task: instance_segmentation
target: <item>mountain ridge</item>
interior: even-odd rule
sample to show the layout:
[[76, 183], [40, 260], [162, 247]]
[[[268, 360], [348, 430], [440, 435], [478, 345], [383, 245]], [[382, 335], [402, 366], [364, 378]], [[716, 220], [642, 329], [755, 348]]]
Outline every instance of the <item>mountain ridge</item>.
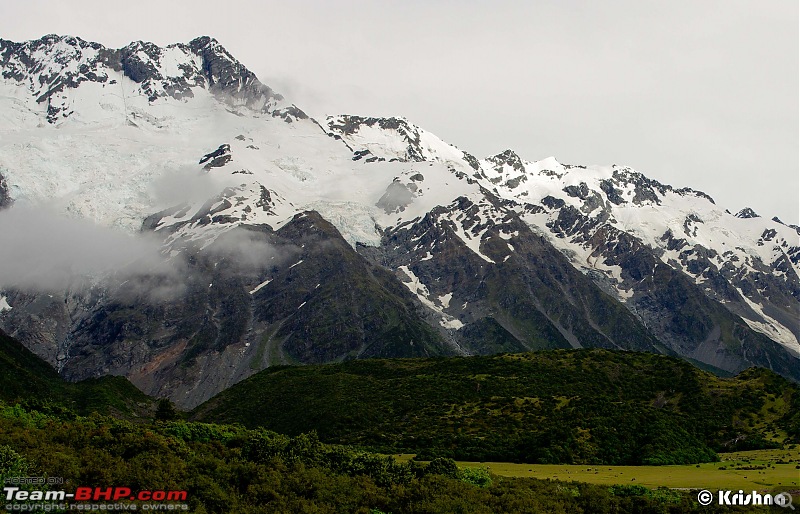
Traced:
[[[401, 117], [380, 118], [338, 114], [317, 122], [259, 80], [211, 37], [163, 47], [137, 41], [116, 51], [75, 38], [51, 36], [24, 44], [0, 40], [2, 75], [0, 117], [0, 206], [52, 204], [57, 213], [157, 238], [169, 263], [188, 272], [177, 276], [179, 299], [200, 315], [126, 292], [131, 276], [99, 276], [69, 291], [31, 290], [11, 282], [0, 285], [0, 295], [11, 308], [0, 312], [0, 325], [72, 378], [123, 373], [149, 394], [169, 394], [181, 406], [192, 406], [268, 365], [286, 362], [327, 362], [369, 355], [404, 356], [412, 339], [425, 356], [584, 346], [639, 349], [678, 355], [733, 373], [758, 364], [799, 381], [800, 244], [797, 229], [762, 217], [731, 215], [702, 192], [660, 183], [629, 167], [565, 165], [552, 158], [529, 162], [509, 149], [481, 160]], [[317, 244], [338, 251], [294, 262], [315, 230], [302, 216], [331, 225]], [[330, 266], [323, 255], [355, 268], [327, 290], [315, 277]], [[333, 326], [322, 308], [305, 315], [314, 304], [345, 313], [340, 330], [323, 344], [319, 327]], [[355, 309], [345, 293], [365, 286], [370, 300]], [[364, 335], [403, 333], [365, 351]], [[158, 285], [158, 277], [133, 277], [147, 287]], [[233, 244], [234, 257], [220, 249]]]
[[[86, 41], [78, 37], [51, 34], [38, 39], [17, 44], [0, 38], [0, 64], [3, 68], [3, 78], [29, 82], [31, 91], [39, 104], [47, 102], [47, 121], [52, 124], [72, 114], [68, 103], [58, 102], [57, 95], [68, 89], [76, 89], [83, 81], [114, 85], [117, 80], [109, 76], [109, 72], [120, 72], [135, 83], [140, 84], [140, 92], [153, 102], [166, 96], [177, 100], [194, 96], [193, 87], [202, 87], [217, 93], [223, 98], [241, 102], [266, 112], [284, 98], [261, 82], [214, 39], [207, 36], [197, 37], [187, 44], [177, 43], [162, 48], [152, 43], [137, 41], [119, 49], [109, 49], [98, 43]], [[161, 62], [171, 60], [175, 63]]]

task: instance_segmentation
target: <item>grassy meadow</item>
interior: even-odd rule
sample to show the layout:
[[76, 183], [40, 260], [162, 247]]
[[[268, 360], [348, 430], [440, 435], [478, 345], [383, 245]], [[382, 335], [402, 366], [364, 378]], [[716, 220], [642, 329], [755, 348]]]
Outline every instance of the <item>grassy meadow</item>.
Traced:
[[[525, 464], [494, 462], [478, 462], [458, 461], [459, 467], [486, 467], [492, 474], [509, 477], [548, 479], [563, 481], [576, 481], [599, 485], [635, 484], [651, 488], [665, 487], [680, 489], [705, 489], [760, 490], [776, 488], [791, 490], [800, 490], [800, 447], [788, 450], [779, 449], [746, 451], [719, 454], [720, 462], [691, 465], [644, 466], [607, 466], [544, 464]], [[406, 454], [394, 456], [400, 461], [410, 460], [414, 455]]]

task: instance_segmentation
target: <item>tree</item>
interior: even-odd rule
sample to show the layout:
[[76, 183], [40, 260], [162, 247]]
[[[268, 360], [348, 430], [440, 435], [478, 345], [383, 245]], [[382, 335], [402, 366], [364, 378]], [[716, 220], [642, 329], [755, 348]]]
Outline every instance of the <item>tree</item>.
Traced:
[[169, 400], [165, 398], [161, 398], [158, 403], [155, 415], [155, 421], [169, 421], [177, 419], [179, 417], [178, 412], [173, 403]]

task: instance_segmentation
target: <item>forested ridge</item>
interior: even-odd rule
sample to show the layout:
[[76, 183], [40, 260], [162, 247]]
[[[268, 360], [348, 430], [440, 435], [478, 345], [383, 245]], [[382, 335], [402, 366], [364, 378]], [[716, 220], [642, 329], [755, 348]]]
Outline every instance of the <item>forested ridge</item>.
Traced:
[[680, 359], [646, 353], [592, 349], [543, 351], [530, 353], [454, 358], [363, 360], [320, 366], [270, 368], [228, 389], [191, 413], [194, 420], [241, 423], [249, 427], [263, 427], [291, 435], [315, 429], [323, 441], [358, 445], [388, 453], [414, 453], [426, 458], [451, 457], [460, 460], [547, 463], [628, 464], [686, 464], [716, 460], [716, 452], [779, 447], [786, 442], [800, 442], [800, 392], [796, 385], [765, 369], [751, 368], [732, 378], [721, 378], [700, 370]]

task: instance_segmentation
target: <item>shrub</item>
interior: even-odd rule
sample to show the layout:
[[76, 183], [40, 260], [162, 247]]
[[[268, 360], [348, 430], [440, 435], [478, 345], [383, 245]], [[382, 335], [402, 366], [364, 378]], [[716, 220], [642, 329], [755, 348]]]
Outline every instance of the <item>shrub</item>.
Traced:
[[433, 460], [424, 469], [424, 474], [436, 474], [446, 476], [450, 478], [459, 478], [459, 470], [456, 462], [452, 459], [439, 457]]
[[614, 485], [609, 488], [610, 493], [615, 496], [625, 497], [638, 496], [642, 496], [646, 495], [650, 491], [646, 487], [639, 485]]
[[0, 445], [0, 478], [3, 478], [2, 483], [5, 483], [4, 478], [18, 476], [25, 476], [29, 467], [24, 458], [17, 453], [14, 449], [7, 445]]
[[468, 467], [466, 468], [461, 468], [458, 474], [458, 478], [462, 481], [481, 488], [489, 487], [492, 482], [491, 476], [488, 468], [472, 468]]

